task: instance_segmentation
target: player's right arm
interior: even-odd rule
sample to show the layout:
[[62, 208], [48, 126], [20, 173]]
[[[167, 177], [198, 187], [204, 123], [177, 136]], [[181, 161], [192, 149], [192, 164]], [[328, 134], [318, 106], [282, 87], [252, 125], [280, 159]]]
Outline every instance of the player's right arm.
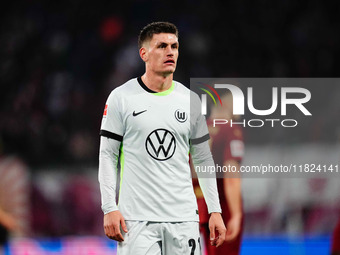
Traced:
[[124, 218], [118, 209], [116, 202], [117, 172], [118, 159], [120, 147], [123, 139], [124, 131], [124, 124], [121, 116], [122, 110], [121, 95], [115, 90], [113, 90], [107, 100], [102, 121], [100, 135], [101, 135], [99, 157], [99, 169], [98, 178], [100, 185], [102, 210], [104, 214], [104, 230], [106, 235], [110, 238], [119, 241], [124, 241], [120, 228], [121, 226], [124, 232], [128, 232], [125, 223]]
[[125, 233], [127, 230], [124, 218], [118, 209], [116, 202], [117, 167], [120, 144], [122, 142], [106, 137], [102, 136], [100, 144], [99, 161], [99, 169], [98, 178], [100, 185], [102, 208], [104, 215], [104, 231], [107, 236], [112, 239], [118, 241], [125, 241], [120, 231], [120, 225]]

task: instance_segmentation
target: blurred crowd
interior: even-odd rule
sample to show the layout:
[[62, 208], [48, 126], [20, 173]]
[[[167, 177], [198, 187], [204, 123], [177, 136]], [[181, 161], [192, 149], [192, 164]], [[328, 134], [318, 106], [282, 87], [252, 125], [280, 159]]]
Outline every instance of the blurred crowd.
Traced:
[[[179, 2], [145, 1], [80, 1], [76, 0], [51, 2], [36, 0], [28, 1], [19, 0], [11, 2], [1, 10], [0, 51], [0, 151], [5, 154], [17, 154], [34, 167], [49, 164], [90, 163], [95, 164], [97, 159], [98, 138], [101, 116], [106, 98], [111, 90], [125, 81], [143, 73], [143, 65], [138, 55], [137, 38], [140, 29], [150, 21], [165, 20], [173, 22], [179, 27], [181, 51], [175, 78], [189, 86], [189, 77], [337, 77], [339, 68], [339, 39], [338, 32], [340, 3], [336, 1], [258, 1], [183, 1]], [[252, 141], [252, 134], [247, 140]]]
[[71, 168], [47, 169], [41, 170], [32, 174], [25, 164], [18, 157], [0, 157], [0, 248], [10, 237], [57, 237], [71, 235], [103, 235], [102, 222], [103, 215], [100, 208], [100, 197], [96, 175], [97, 171], [93, 168], [90, 170], [86, 168], [77, 169]]

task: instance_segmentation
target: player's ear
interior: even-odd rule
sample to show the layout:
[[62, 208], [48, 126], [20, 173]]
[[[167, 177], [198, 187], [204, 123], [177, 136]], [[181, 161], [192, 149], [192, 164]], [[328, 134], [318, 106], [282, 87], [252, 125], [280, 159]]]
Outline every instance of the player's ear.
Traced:
[[145, 47], [141, 47], [143, 48], [140, 48], [139, 53], [141, 58], [145, 63], [147, 61], [148, 57], [147, 51]]

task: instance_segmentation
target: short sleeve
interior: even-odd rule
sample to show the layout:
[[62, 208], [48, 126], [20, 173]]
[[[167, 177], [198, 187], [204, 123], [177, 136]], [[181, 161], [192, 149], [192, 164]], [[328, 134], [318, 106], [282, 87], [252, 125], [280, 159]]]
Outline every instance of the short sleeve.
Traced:
[[115, 91], [112, 91], [107, 100], [105, 106], [101, 125], [100, 134], [100, 135], [120, 141], [122, 141], [124, 133], [124, 128], [122, 114], [122, 106], [121, 97], [119, 97]]

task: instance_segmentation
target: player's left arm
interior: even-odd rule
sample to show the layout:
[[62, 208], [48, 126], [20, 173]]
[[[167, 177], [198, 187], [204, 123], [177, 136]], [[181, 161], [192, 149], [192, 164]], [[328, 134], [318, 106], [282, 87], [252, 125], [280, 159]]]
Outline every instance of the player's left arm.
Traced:
[[[209, 145], [207, 141], [191, 145], [191, 156], [195, 171], [197, 173], [198, 181], [208, 208], [208, 212], [210, 213], [209, 225], [211, 245], [216, 245], [217, 247], [223, 244], [225, 237], [226, 229], [221, 216], [221, 209], [219, 201], [216, 179], [215, 173], [203, 173], [199, 170], [210, 169], [214, 168], [214, 162], [211, 154]], [[219, 233], [216, 237], [215, 232]]]

